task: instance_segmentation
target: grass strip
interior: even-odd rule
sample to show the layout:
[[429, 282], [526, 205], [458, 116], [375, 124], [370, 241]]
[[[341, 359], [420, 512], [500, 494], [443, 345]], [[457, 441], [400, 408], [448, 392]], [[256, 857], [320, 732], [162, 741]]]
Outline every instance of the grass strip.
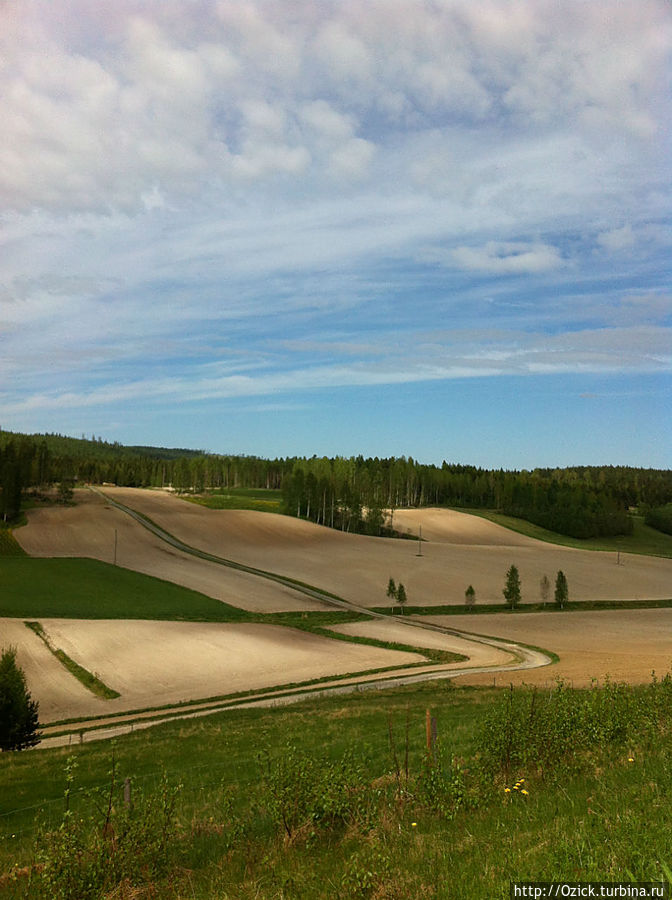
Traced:
[[672, 558], [672, 536], [663, 533], [645, 524], [644, 516], [632, 515], [633, 531], [632, 535], [592, 538], [574, 538], [551, 531], [526, 520], [503, 514], [494, 510], [455, 508], [457, 511], [481, 517], [517, 533], [549, 543], [580, 549], [602, 552], [627, 553]]
[[[108, 719], [126, 716], [130, 717], [119, 723], [124, 726], [139, 723], [152, 723], [159, 724], [182, 716], [191, 707], [200, 707], [194, 712], [211, 713], [222, 712], [242, 706], [251, 700], [278, 699], [301, 696], [314, 693], [314, 689], [326, 683], [336, 682], [359, 678], [370, 675], [382, 675], [386, 677], [370, 682], [362, 682], [352, 685], [352, 692], [365, 690], [368, 685], [375, 685], [382, 681], [393, 681], [397, 676], [399, 671], [426, 667], [428, 663], [425, 661], [401, 666], [392, 666], [332, 676], [326, 676], [305, 682], [289, 683], [278, 688], [270, 688], [231, 695], [226, 695], [220, 699], [189, 701], [157, 708], [159, 715], [142, 717], [143, 710], [135, 710], [86, 718], [84, 722], [94, 722], [98, 719]], [[114, 723], [102, 722], [74, 731], [70, 729], [45, 734], [43, 729], [43, 737], [49, 738], [66, 736], [73, 733], [82, 734], [114, 727]], [[43, 728], [61, 727], [71, 720], [64, 720], [61, 722], [51, 723]], [[323, 689], [329, 692], [331, 684]], [[73, 720], [73, 725], [82, 720]]]
[[95, 695], [103, 699], [114, 699], [120, 697], [120, 693], [108, 687], [100, 679], [73, 660], [62, 650], [54, 647], [40, 623], [33, 621], [25, 621], [25, 625], [41, 638], [49, 650], [74, 677]]
[[16, 539], [11, 529], [0, 526], [0, 557], [23, 557], [27, 556], [26, 552], [20, 545]]
[[[505, 613], [513, 615], [542, 612], [547, 613], [555, 613], [622, 610], [627, 609], [655, 609], [672, 608], [672, 599], [647, 600], [569, 601], [562, 610], [549, 603], [524, 603], [512, 610], [507, 604], [484, 604], [476, 605], [469, 610], [460, 605], [405, 606], [405, 614], [420, 616], [467, 616], [496, 613]], [[372, 612], [383, 614], [390, 617], [404, 619], [398, 613], [391, 611], [389, 607], [370, 607]]]

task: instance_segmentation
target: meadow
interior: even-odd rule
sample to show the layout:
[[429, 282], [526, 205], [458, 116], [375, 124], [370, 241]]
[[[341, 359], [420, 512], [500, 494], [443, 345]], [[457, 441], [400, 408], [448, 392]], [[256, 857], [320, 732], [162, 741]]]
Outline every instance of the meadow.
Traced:
[[[11, 898], [166, 897], [310, 900], [324, 898], [462, 898], [472, 900], [508, 897], [510, 880], [654, 880], [669, 877], [672, 785], [671, 682], [669, 678], [639, 688], [607, 683], [581, 692], [558, 685], [549, 691], [472, 689], [434, 683], [339, 699], [325, 698], [285, 710], [236, 711], [199, 721], [170, 723], [108, 743], [3, 756], [0, 760], [0, 896]], [[439, 742], [427, 751], [425, 720], [428, 708], [437, 720]], [[124, 779], [130, 778], [132, 808], [124, 803]]]

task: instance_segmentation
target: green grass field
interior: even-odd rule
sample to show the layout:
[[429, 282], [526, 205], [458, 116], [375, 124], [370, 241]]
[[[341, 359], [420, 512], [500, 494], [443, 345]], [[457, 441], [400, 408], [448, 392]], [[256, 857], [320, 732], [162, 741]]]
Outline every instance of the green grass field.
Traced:
[[646, 525], [642, 516], [631, 516], [634, 528], [632, 535], [603, 538], [579, 539], [555, 533], [525, 520], [488, 510], [470, 509], [460, 509], [459, 511], [479, 516], [524, 535], [551, 543], [586, 550], [631, 553], [672, 558], [672, 537]]
[[228, 622], [254, 620], [244, 611], [175, 584], [88, 558], [0, 558], [0, 577], [2, 581], [0, 596], [0, 616], [30, 618], [51, 617], [92, 619], [112, 618]]
[[[536, 694], [435, 683], [343, 698], [324, 698], [282, 710], [241, 710], [197, 720], [170, 723], [108, 743], [0, 755], [0, 897], [137, 897], [242, 900], [324, 900], [347, 898], [402, 900], [505, 900], [511, 880], [650, 881], [669, 873], [672, 824], [672, 747], [668, 684], [632, 689], [613, 686], [591, 691], [556, 691]], [[106, 891], [87, 893], [73, 879], [80, 868], [96, 878], [104, 865], [112, 872]], [[434, 763], [425, 751], [425, 710], [437, 719], [439, 743]], [[100, 840], [111, 787], [115, 842]], [[135, 810], [125, 818], [122, 784], [129, 776]], [[35, 860], [48, 868], [34, 873], [32, 886], [25, 870]], [[70, 784], [66, 770], [69, 756], [78, 765]], [[169, 846], [161, 846], [161, 832], [171, 835]], [[125, 836], [133, 845], [123, 854]], [[143, 823], [133, 831], [133, 815]]]
[[219, 490], [193, 496], [186, 496], [186, 499], [212, 509], [233, 509], [280, 513], [282, 509], [282, 499], [280, 490], [245, 488], [224, 488]]

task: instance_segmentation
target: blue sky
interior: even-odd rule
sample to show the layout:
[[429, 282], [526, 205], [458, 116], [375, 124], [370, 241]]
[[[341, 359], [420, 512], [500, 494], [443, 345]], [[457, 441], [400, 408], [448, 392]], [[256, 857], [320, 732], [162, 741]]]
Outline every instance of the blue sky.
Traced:
[[370, 2], [121, 0], [111, 6], [80, 0], [18, 1], [0, 6], [0, 424], [6, 430], [96, 434], [106, 439], [262, 455], [408, 455], [425, 462], [451, 461], [510, 468], [580, 464], [672, 465], [671, 85], [672, 7], [664, 0], [514, 0], [374, 0]]

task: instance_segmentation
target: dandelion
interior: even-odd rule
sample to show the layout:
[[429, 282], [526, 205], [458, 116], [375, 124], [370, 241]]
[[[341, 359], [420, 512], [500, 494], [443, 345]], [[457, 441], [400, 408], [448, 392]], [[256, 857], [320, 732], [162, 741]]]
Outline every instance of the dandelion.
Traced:
[[519, 790], [519, 784], [515, 784], [513, 789], [515, 790]]
[[417, 823], [416, 822], [412, 822], [410, 826], [414, 828], [417, 827]]
[[635, 761], [634, 758], [635, 757], [629, 756], [628, 758], [628, 762], [631, 763], [633, 763]]
[[505, 793], [509, 794], [511, 793], [511, 789], [509, 787], [505, 787], [504, 790]]
[[521, 792], [522, 795], [528, 796], [529, 794], [529, 792], [525, 789], [524, 788]]

